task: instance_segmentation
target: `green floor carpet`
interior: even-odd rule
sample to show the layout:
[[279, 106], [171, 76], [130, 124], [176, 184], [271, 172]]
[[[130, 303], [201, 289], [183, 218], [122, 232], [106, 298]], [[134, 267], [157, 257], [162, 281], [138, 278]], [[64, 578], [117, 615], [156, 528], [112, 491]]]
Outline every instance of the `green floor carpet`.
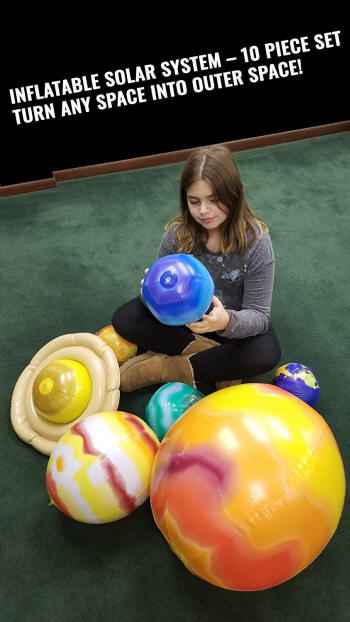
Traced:
[[[265, 591], [248, 593], [232, 592], [217, 588], [191, 575], [172, 552], [153, 522], [149, 502], [123, 521], [101, 526], [84, 525], [71, 520], [49, 505], [45, 484], [47, 458], [19, 440], [12, 429], [9, 416], [11, 395], [17, 379], [37, 350], [53, 338], [66, 333], [95, 332], [111, 322], [113, 309], [137, 294], [144, 270], [155, 258], [164, 225], [178, 210], [179, 181], [183, 163], [60, 183], [57, 189], [4, 198], [0, 202], [1, 294], [1, 520], [1, 619], [12, 621], [136, 621], [231, 620], [285, 622], [298, 620], [344, 622], [349, 619], [350, 604], [348, 581], [349, 538], [347, 505], [337, 532], [323, 553], [302, 573], [286, 583]], [[349, 273], [350, 213], [348, 204], [349, 192], [350, 133], [343, 133], [235, 154], [251, 207], [268, 223], [276, 257], [276, 268], [272, 320], [282, 345], [282, 362], [301, 361], [316, 371], [322, 394], [316, 408], [331, 426], [343, 456], [346, 472], [349, 460], [349, 316], [350, 306]], [[145, 406], [152, 393], [152, 388], [122, 395], [120, 410], [128, 410], [143, 418]], [[251, 380], [271, 383], [272, 373]]]

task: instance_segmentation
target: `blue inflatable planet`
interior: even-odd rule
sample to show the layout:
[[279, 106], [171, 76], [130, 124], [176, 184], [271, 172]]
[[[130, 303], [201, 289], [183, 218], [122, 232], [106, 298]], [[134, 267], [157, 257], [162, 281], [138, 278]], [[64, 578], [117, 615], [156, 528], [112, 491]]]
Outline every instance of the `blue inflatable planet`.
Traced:
[[289, 363], [279, 367], [274, 374], [273, 384], [285, 390], [299, 398], [311, 406], [315, 404], [319, 398], [320, 394], [320, 390], [318, 382], [312, 370], [305, 365], [297, 363]]
[[176, 420], [195, 403], [204, 397], [201, 392], [186, 384], [179, 382], [170, 382], [159, 388], [153, 395], [146, 407], [145, 414], [147, 423], [153, 429], [160, 441]]
[[212, 301], [214, 290], [214, 284], [211, 275], [202, 263], [191, 255], [183, 254], [172, 254], [160, 258], [152, 264], [144, 279], [142, 290], [142, 297], [145, 304], [155, 317], [163, 324], [178, 326], [198, 321], [208, 309]]

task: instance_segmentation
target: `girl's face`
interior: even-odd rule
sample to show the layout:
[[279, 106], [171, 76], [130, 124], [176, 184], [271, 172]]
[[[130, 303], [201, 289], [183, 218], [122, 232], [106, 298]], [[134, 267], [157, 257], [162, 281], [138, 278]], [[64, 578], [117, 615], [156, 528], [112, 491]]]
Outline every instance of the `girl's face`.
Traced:
[[193, 219], [205, 228], [209, 232], [213, 231], [226, 220], [228, 214], [228, 210], [223, 204], [218, 201], [210, 184], [204, 180], [198, 180], [190, 185], [187, 190], [187, 198], [188, 208]]

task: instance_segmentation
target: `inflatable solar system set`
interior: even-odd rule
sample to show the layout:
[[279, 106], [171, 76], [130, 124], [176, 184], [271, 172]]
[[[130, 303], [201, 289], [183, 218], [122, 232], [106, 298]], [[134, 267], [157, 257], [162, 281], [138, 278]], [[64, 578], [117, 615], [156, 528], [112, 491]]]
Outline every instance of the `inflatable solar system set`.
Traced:
[[[318, 556], [334, 534], [341, 516], [345, 493], [345, 475], [341, 456], [333, 433], [322, 416], [312, 408], [319, 396], [318, 383], [311, 369], [297, 362], [284, 365], [276, 371], [272, 384], [248, 383], [229, 387], [205, 396], [194, 388], [179, 382], [168, 383], [157, 390], [146, 406], [145, 421], [130, 413], [119, 411], [120, 383], [119, 367], [137, 352], [137, 346], [120, 337], [111, 325], [94, 334], [82, 333], [59, 336], [40, 349], [19, 377], [12, 396], [11, 419], [16, 435], [42, 453], [50, 456], [46, 473], [46, 484], [51, 503], [73, 520], [94, 524], [116, 521], [130, 514], [149, 498], [154, 519], [172, 550], [193, 574], [217, 586], [231, 590], [250, 591], [266, 589], [282, 583], [298, 574]], [[152, 264], [143, 282], [142, 300], [159, 321], [169, 325], [182, 325], [199, 320], [210, 306], [214, 291], [212, 278], [204, 266], [192, 256], [177, 254], [163, 257]]]

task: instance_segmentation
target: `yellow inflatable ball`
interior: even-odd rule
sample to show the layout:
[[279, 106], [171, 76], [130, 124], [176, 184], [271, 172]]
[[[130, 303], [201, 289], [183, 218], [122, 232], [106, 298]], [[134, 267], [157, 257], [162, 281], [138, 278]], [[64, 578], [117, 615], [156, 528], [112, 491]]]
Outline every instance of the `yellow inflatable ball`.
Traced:
[[37, 414], [50, 421], [56, 423], [68, 423], [78, 418], [85, 410], [91, 398], [92, 386], [91, 378], [87, 369], [83, 364], [75, 360], [69, 359], [56, 359], [46, 366], [37, 376], [34, 382], [32, 391], [33, 401]]
[[112, 522], [127, 516], [141, 505], [148, 498], [152, 465], [159, 446], [159, 441], [154, 433], [145, 422], [136, 416], [127, 412], [113, 411], [91, 415], [65, 432], [52, 451], [48, 464], [46, 476], [47, 489], [52, 503], [64, 513], [77, 521], [94, 524]]
[[275, 386], [261, 383], [248, 383], [217, 391], [196, 402], [175, 422], [163, 439], [153, 466], [150, 500], [155, 521], [174, 552], [191, 572], [208, 582], [228, 590], [249, 591], [268, 589], [294, 577], [311, 563], [322, 551], [336, 530], [342, 511], [345, 493], [345, 473], [340, 452], [331, 430], [321, 415], [302, 400]]
[[98, 336], [108, 345], [111, 347], [115, 354], [119, 364], [120, 366], [130, 358], [136, 355], [137, 351], [137, 345], [132, 343], [128, 341], [122, 337], [117, 333], [112, 325], [109, 325], [99, 330], [96, 334]]

